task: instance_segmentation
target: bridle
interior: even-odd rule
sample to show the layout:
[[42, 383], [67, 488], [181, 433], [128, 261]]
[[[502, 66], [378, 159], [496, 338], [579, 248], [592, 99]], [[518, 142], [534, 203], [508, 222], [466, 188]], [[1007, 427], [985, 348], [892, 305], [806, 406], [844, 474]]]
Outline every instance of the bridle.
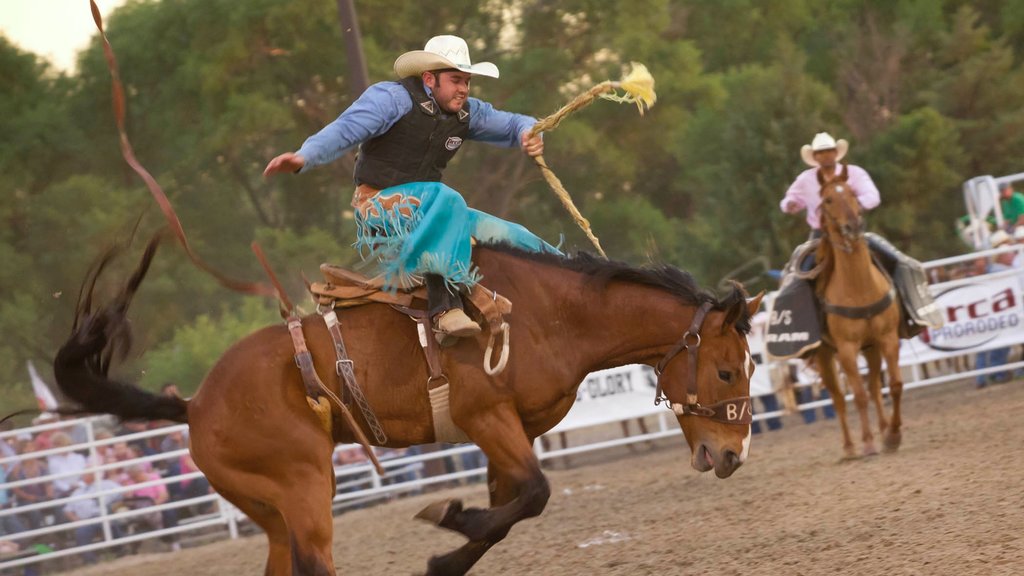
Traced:
[[[821, 217], [831, 221], [835, 224], [840, 231], [841, 243], [835, 243], [836, 247], [848, 254], [852, 253], [853, 249], [853, 243], [860, 239], [866, 229], [866, 224], [863, 218], [859, 218], [859, 225], [855, 228], [839, 225], [837, 220], [825, 207], [824, 200], [819, 207]], [[835, 184], [834, 189], [837, 195], [841, 195], [852, 191], [847, 183], [842, 182]], [[848, 217], [856, 219], [859, 215], [851, 210], [845, 203], [842, 203], [841, 209], [849, 213]], [[822, 235], [828, 235], [827, 227], [822, 227]]]
[[[705, 318], [711, 307], [711, 302], [705, 302], [698, 308], [690, 325], [682, 337], [655, 366], [655, 372], [658, 377], [654, 402], [656, 406], [664, 402], [678, 415], [689, 415], [706, 417], [716, 421], [729, 424], [748, 425], [752, 422], [752, 410], [749, 396], [739, 397], [722, 401], [709, 406], [703, 406], [698, 402], [697, 359], [701, 341], [700, 331]], [[666, 366], [683, 350], [688, 351], [688, 363], [686, 397], [686, 403], [673, 402], [665, 395], [662, 384], [662, 376]]]

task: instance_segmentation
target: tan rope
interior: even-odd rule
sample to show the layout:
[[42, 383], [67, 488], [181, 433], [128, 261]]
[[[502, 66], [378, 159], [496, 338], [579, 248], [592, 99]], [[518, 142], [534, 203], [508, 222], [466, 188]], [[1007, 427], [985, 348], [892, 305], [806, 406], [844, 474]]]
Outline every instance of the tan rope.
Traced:
[[[641, 115], [656, 101], [653, 78], [642, 64], [634, 63], [631, 72], [620, 81], [605, 81], [596, 85], [578, 96], [554, 113], [538, 121], [529, 132], [530, 137], [554, 129], [567, 117], [574, 112], [587, 106], [599, 97], [618, 102], [636, 103]], [[540, 169], [545, 180], [578, 225], [583, 231], [602, 257], [607, 258], [599, 240], [593, 232], [589, 222], [576, 207], [571, 197], [558, 178], [547, 164], [542, 155], [538, 155], [533, 158]], [[621, 87], [627, 94], [620, 96], [614, 92]]]

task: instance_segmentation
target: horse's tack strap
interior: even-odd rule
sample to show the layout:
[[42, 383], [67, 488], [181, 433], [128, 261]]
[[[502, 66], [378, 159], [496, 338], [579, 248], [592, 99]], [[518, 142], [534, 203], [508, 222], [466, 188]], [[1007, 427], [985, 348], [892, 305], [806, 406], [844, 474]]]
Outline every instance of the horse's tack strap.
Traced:
[[434, 336], [433, 324], [429, 314], [425, 311], [398, 306], [392, 307], [416, 320], [419, 342], [424, 351], [430, 374], [427, 381], [428, 395], [432, 411], [435, 440], [439, 442], [466, 443], [473, 441], [462, 430], [455, 425], [451, 417], [449, 402], [450, 388], [448, 378], [444, 375], [440, 356], [440, 348]]
[[662, 359], [654, 369], [659, 377], [656, 392], [656, 398], [660, 398], [662, 393], [660, 376], [671, 360], [683, 350], [688, 350], [688, 359], [687, 404], [697, 404], [697, 376], [696, 371], [697, 355], [700, 344], [700, 332], [704, 319], [711, 307], [711, 302], [704, 302], [696, 311], [690, 326], [681, 339]]
[[295, 351], [295, 361], [301, 372], [307, 395], [315, 400], [319, 398], [321, 388], [317, 385], [318, 377], [313, 366], [311, 354], [307, 348], [302, 330], [301, 320], [295, 316], [290, 316], [287, 321], [287, 325]]
[[293, 314], [287, 317], [287, 325], [295, 351], [295, 360], [300, 370], [307, 395], [307, 400], [329, 435], [333, 435], [331, 428], [331, 414], [330, 410], [331, 402], [316, 401], [322, 391], [339, 409], [347, 425], [380, 475], [385, 476], [386, 472], [373, 451], [365, 435], [344, 403], [328, 388], [324, 385], [317, 374], [303, 334], [301, 319]]
[[337, 358], [336, 363], [336, 372], [341, 378], [345, 385], [344, 390], [355, 401], [378, 443], [382, 445], [387, 442], [387, 437], [361, 389], [355, 375], [353, 362], [348, 355], [341, 331], [340, 323], [333, 309], [324, 312], [322, 316], [334, 343]]
[[428, 389], [433, 389], [439, 387], [448, 382], [447, 377], [444, 375], [440, 357], [440, 348], [434, 337], [433, 323], [427, 311], [392, 305], [394, 309], [411, 317], [417, 324], [419, 342], [424, 351], [430, 374], [428, 381]]
[[858, 307], [849, 307], [830, 304], [822, 298], [822, 307], [824, 312], [853, 319], [868, 319], [880, 313], [890, 306], [895, 298], [896, 292], [894, 287], [890, 282], [890, 288], [882, 298], [870, 305]]

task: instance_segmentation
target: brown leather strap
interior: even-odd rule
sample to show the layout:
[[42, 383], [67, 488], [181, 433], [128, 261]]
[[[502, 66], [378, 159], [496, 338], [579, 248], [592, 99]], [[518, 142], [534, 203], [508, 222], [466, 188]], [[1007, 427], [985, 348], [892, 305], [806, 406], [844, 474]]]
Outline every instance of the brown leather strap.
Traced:
[[380, 423], [365, 397], [358, 383], [354, 370], [354, 363], [348, 354], [341, 331], [340, 323], [334, 310], [328, 310], [321, 314], [334, 343], [336, 354], [336, 373], [344, 382], [343, 394], [351, 397], [359, 408], [370, 429], [379, 445], [387, 444], [387, 437]]
[[238, 292], [273, 297], [279, 296], [272, 287], [265, 284], [240, 281], [229, 278], [213, 268], [192, 251], [181, 224], [164, 192], [155, 179], [137, 160], [126, 132], [126, 100], [115, 55], [105, 33], [100, 12], [94, 0], [90, 0], [93, 18], [101, 36], [105, 56], [112, 80], [112, 97], [114, 114], [120, 139], [120, 146], [123, 158], [142, 179], [158, 204], [175, 236], [181, 244], [190, 260], [199, 268], [214, 277], [221, 285]]
[[424, 350], [424, 354], [427, 362], [430, 375], [428, 379], [428, 390], [432, 390], [448, 383], [448, 378], [444, 375], [441, 363], [440, 347], [434, 337], [433, 323], [428, 312], [397, 305], [391, 305], [394, 309], [413, 318], [417, 323], [417, 328], [420, 345]]
[[835, 305], [827, 302], [822, 298], [822, 310], [827, 313], [854, 319], [868, 319], [880, 313], [889, 307], [894, 300], [896, 295], [894, 286], [890, 285], [890, 288], [882, 298], [870, 305], [858, 307], [851, 307]]
[[308, 397], [314, 401], [318, 399], [321, 391], [325, 392], [328, 397], [340, 411], [347, 425], [381, 476], [387, 475], [384, 469], [380, 463], [364, 433], [348, 409], [323, 383], [316, 372], [311, 355], [306, 345], [302, 329], [301, 319], [294, 315], [290, 315], [287, 319], [287, 326], [290, 333], [295, 351], [295, 360], [300, 369]]
[[659, 376], [656, 391], [656, 405], [663, 396], [660, 376], [671, 360], [682, 350], [688, 350], [688, 359], [687, 400], [687, 404], [695, 404], [697, 400], [697, 353], [701, 343], [700, 332], [703, 322], [712, 305], [710, 301], [702, 304], [696, 311], [689, 327], [682, 337], [655, 367], [656, 374]]

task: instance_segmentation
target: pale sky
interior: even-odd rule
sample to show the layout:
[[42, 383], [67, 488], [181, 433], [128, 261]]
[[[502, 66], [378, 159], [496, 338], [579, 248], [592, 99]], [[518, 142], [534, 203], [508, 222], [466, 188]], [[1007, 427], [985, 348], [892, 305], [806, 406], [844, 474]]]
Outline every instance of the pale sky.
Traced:
[[[51, 61], [58, 69], [72, 71], [78, 52], [87, 46], [89, 39], [98, 32], [92, 19], [89, 0], [0, 0], [0, 32], [22, 49], [33, 52]], [[105, 19], [113, 9], [123, 4], [127, 0], [95, 0]]]

